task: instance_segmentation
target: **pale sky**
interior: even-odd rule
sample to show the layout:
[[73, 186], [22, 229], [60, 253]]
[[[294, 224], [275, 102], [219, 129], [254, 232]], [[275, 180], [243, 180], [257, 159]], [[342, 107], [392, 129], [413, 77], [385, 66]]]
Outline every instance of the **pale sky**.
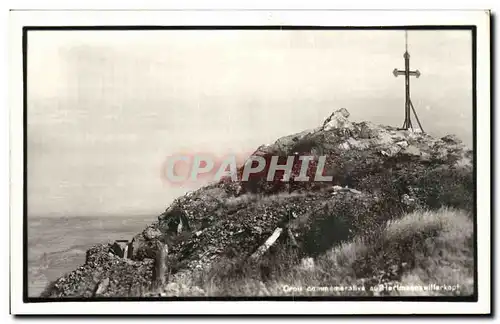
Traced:
[[[392, 75], [393, 68], [403, 68], [404, 32], [382, 30], [260, 31], [30, 31], [28, 35], [28, 208], [30, 216], [158, 215], [172, 200], [193, 187], [173, 187], [161, 181], [161, 168], [166, 157], [177, 152], [209, 152], [216, 155], [251, 151], [263, 143], [270, 143], [280, 137], [318, 126], [333, 111], [343, 107], [349, 110], [352, 120], [400, 126], [403, 122], [404, 79]], [[425, 130], [436, 137], [454, 133], [468, 145], [472, 146], [472, 80], [471, 35], [469, 31], [439, 31], [409, 31], [409, 47], [412, 69], [419, 69], [422, 74], [419, 79], [412, 79], [412, 100]]]

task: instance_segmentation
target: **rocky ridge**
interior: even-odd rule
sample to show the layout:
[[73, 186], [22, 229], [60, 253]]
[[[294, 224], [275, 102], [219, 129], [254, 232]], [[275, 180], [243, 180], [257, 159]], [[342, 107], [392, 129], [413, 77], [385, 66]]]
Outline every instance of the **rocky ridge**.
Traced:
[[[205, 270], [222, 258], [248, 258], [279, 228], [285, 229], [276, 244], [293, 244], [305, 257], [314, 256], [339, 243], [375, 230], [386, 221], [418, 208], [437, 208], [445, 201], [454, 207], [471, 210], [473, 197], [472, 154], [454, 135], [436, 139], [427, 134], [364, 122], [350, 122], [347, 109], [339, 109], [327, 118], [321, 127], [278, 139], [274, 144], [261, 146], [253, 154], [266, 158], [275, 155], [285, 158], [292, 155], [297, 156], [291, 183], [281, 181], [282, 174], [276, 174], [275, 181], [267, 182], [264, 176], [266, 170], [245, 182], [235, 182], [225, 179], [179, 197], [160, 215], [156, 221], [134, 237], [129, 246], [128, 259], [120, 258], [109, 245], [98, 245], [88, 251], [85, 264], [54, 282], [44, 292], [44, 297], [144, 296], [152, 284], [156, 243], [161, 241], [169, 247], [168, 264], [170, 275], [163, 296], [174, 294], [179, 285], [178, 279]], [[301, 167], [297, 158], [302, 155], [327, 156], [324, 173], [333, 177], [331, 182], [301, 182], [293, 181]], [[448, 198], [450, 192], [465, 192], [464, 197]], [[307, 174], [313, 174], [317, 165], [314, 160]], [[194, 295], [203, 294], [195, 287], [190, 287]]]

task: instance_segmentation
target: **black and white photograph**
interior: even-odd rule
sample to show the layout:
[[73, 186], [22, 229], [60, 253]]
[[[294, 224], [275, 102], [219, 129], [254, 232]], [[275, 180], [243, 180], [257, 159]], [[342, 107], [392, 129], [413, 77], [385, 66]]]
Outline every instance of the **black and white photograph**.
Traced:
[[478, 104], [478, 63], [487, 56], [478, 56], [478, 39], [490, 38], [472, 24], [321, 25], [285, 24], [254, 25], [194, 24], [170, 26], [167, 21], [162, 25], [24, 25], [22, 30], [23, 100], [19, 108], [22, 158], [22, 194], [17, 234], [22, 241], [22, 292], [23, 303], [40, 305], [99, 302], [126, 302], [225, 301], [341, 302], [392, 301], [478, 303], [479, 282], [490, 278], [479, 276], [478, 265], [478, 233], [487, 240], [490, 215], [478, 211], [478, 132], [489, 125], [479, 125], [476, 117], [490, 107]]

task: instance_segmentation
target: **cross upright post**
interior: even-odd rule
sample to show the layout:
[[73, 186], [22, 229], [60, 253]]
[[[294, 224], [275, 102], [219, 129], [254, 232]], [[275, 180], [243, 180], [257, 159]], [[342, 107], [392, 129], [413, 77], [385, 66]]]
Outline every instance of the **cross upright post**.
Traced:
[[403, 75], [405, 76], [405, 117], [402, 128], [400, 128], [404, 130], [413, 129], [411, 118], [411, 113], [410, 109], [413, 110], [416, 119], [421, 131], [424, 132], [417, 115], [410, 98], [410, 76], [414, 76], [417, 78], [419, 78], [421, 74], [418, 70], [412, 71], [410, 69], [410, 54], [408, 53], [407, 38], [407, 31], [405, 31], [405, 51], [404, 55], [405, 63], [405, 70], [398, 70], [396, 67], [393, 71], [394, 76]]

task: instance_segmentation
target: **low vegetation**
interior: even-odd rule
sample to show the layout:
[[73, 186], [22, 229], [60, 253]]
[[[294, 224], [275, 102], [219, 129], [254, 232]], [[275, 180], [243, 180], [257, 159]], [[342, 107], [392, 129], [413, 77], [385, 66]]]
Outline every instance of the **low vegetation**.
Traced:
[[368, 296], [379, 295], [469, 295], [473, 293], [473, 226], [470, 214], [461, 210], [445, 208], [434, 211], [416, 211], [408, 214], [400, 219], [388, 222], [379, 232], [359, 237], [335, 247], [315, 258], [301, 258], [295, 249], [286, 245], [271, 250], [269, 254], [258, 262], [247, 262], [235, 258], [223, 260], [213, 265], [211, 269], [168, 285], [166, 290], [167, 294], [180, 296], [193, 294], [192, 286], [198, 287], [197, 294], [207, 296], [288, 296], [333, 295]]

